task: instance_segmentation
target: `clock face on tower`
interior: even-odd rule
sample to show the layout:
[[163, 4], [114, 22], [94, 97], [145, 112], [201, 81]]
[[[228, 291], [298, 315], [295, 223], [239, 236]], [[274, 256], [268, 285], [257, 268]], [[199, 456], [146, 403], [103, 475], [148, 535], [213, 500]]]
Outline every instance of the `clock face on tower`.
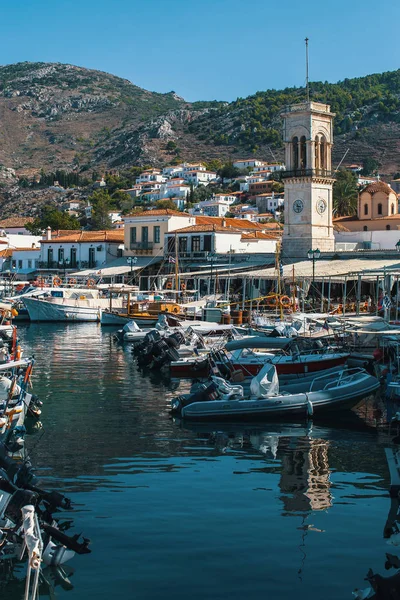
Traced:
[[300, 213], [303, 211], [304, 205], [303, 201], [300, 199], [296, 199], [293, 204], [293, 208], [294, 212], [299, 213]]
[[327, 207], [327, 203], [326, 202], [323, 198], [319, 198], [316, 205], [317, 212], [321, 215], [324, 213]]

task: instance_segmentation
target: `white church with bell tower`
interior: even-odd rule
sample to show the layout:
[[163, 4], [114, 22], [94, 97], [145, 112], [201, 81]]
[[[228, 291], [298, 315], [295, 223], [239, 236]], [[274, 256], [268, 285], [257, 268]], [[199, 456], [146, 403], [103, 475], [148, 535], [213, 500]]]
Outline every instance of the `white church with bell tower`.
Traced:
[[333, 114], [329, 105], [308, 101], [287, 107], [283, 113], [283, 137], [285, 148], [286, 171], [282, 173], [285, 190], [283, 248], [283, 254], [286, 259], [306, 258], [310, 249], [318, 249], [322, 252], [333, 252], [335, 243], [332, 219], [333, 203], [333, 185], [331, 155], [333, 140]]

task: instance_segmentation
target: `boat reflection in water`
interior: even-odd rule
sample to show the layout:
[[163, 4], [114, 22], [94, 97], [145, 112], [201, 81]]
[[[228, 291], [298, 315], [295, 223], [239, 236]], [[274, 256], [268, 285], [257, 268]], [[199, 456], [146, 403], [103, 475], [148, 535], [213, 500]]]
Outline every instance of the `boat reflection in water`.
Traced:
[[[26, 584], [25, 570], [19, 562], [13, 561], [2, 561], [0, 564], [0, 597], [10, 600], [23, 598]], [[71, 578], [74, 573], [74, 569], [68, 565], [53, 567], [47, 566], [41, 570], [40, 579], [40, 597], [47, 597], [53, 600], [58, 597], [57, 588], [61, 588], [64, 592], [73, 590], [74, 586], [71, 582]]]

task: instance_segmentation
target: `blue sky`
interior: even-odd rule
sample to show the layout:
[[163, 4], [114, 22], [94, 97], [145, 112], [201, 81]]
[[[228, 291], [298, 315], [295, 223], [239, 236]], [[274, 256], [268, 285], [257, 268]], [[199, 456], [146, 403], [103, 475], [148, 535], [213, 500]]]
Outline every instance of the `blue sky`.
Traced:
[[265, 89], [304, 85], [304, 37], [310, 37], [310, 79], [334, 82], [341, 79], [399, 68], [398, 27], [400, 16], [400, 2], [393, 0], [337, 0], [333, 2], [287, 0], [283, 2], [263, 0], [60, 0], [23, 0], [2, 5], [0, 48], [0, 63], [7, 64], [22, 61], [41, 61], [69, 63], [110, 72], [149, 90], [164, 92], [173, 90], [189, 101], [205, 99], [233, 100]]

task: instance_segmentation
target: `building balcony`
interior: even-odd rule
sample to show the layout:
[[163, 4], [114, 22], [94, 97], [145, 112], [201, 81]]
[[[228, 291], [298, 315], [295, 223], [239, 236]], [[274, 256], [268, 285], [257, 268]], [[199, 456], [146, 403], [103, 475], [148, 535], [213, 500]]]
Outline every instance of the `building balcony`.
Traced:
[[133, 250], [153, 250], [154, 244], [153, 242], [131, 242], [130, 245], [130, 249]]
[[[179, 260], [192, 259], [206, 259], [207, 257], [210, 253], [210, 251], [197, 251], [191, 252], [183, 251], [179, 251], [178, 256], [179, 256]], [[170, 256], [174, 258], [175, 256], [175, 251], [168, 252], [168, 251], [164, 254], [168, 257]]]
[[329, 170], [323, 169], [295, 169], [297, 170], [285, 171], [279, 171], [274, 174], [281, 180], [293, 178], [310, 177], [317, 177], [334, 178], [335, 174], [334, 172]]

